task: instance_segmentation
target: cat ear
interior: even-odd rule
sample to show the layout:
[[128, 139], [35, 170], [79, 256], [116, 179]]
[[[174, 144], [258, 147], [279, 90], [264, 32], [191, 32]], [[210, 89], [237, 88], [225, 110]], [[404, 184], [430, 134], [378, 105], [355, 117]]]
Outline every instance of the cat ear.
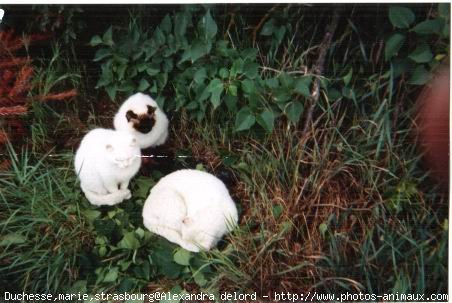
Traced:
[[126, 113], [126, 118], [128, 122], [132, 119], [136, 119], [138, 117], [137, 114], [135, 114], [132, 110], [128, 110]]
[[113, 152], [113, 146], [111, 144], [107, 144], [105, 147], [107, 151], [111, 152], [112, 150]]
[[147, 105], [148, 110], [148, 114], [150, 115], [154, 114], [156, 108], [153, 107], [149, 105]]

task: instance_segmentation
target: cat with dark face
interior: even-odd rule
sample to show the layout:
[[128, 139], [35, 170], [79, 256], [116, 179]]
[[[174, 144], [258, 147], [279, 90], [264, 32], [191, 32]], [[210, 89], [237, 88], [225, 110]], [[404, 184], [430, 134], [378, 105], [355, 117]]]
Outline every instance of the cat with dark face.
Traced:
[[141, 149], [157, 146], [163, 144], [166, 140], [168, 136], [168, 120], [164, 112], [159, 107], [157, 103], [149, 96], [141, 93], [137, 93], [128, 98], [121, 106], [114, 119], [114, 127], [118, 130], [125, 130], [131, 132], [137, 139], [137, 141]]
[[147, 108], [148, 109], [146, 114], [141, 114], [139, 115], [135, 113], [131, 110], [126, 111], [126, 117], [127, 121], [132, 123], [134, 129], [135, 129], [139, 132], [146, 134], [150, 132], [155, 124], [155, 108], [151, 106], [148, 105]]

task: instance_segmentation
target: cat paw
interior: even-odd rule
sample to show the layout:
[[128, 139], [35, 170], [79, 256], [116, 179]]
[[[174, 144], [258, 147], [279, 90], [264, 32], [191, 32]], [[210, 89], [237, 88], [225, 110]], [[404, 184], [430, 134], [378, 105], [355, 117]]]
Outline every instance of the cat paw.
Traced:
[[131, 198], [132, 196], [132, 195], [129, 189], [125, 189], [127, 190], [124, 190], [125, 194], [124, 199], [127, 200]]

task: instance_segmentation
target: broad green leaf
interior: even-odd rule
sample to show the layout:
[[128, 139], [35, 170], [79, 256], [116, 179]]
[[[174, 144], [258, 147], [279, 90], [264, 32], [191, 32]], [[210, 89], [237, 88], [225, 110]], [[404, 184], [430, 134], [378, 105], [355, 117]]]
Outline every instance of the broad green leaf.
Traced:
[[396, 55], [402, 46], [405, 40], [405, 36], [404, 35], [399, 33], [395, 33], [386, 41], [385, 50], [385, 60], [388, 61], [395, 55]]
[[415, 18], [415, 16], [411, 9], [403, 7], [391, 7], [389, 10], [389, 18], [393, 26], [397, 27], [398, 28], [407, 28], [414, 22]]
[[237, 91], [238, 93], [237, 86], [232, 84], [228, 86], [228, 93], [229, 91], [230, 95], [234, 96], [237, 96]]
[[197, 70], [194, 75], [194, 81], [199, 84], [204, 82], [204, 80], [207, 76], [206, 70], [205, 68], [201, 68]]
[[190, 57], [193, 64], [197, 59], [198, 59], [209, 53], [210, 51], [209, 45], [207, 43], [198, 40], [193, 43], [191, 48], [190, 51]]
[[261, 32], [260, 30], [260, 35], [267, 36], [271, 36], [275, 29], [274, 21], [275, 22], [273, 18], [272, 18], [266, 22], [262, 28]]
[[421, 65], [421, 66], [416, 67], [408, 82], [409, 84], [416, 85], [422, 85], [428, 82], [430, 78], [430, 73], [429, 71], [425, 69], [425, 67]]
[[157, 75], [160, 71], [160, 70], [155, 68], [149, 67], [146, 69], [146, 73], [150, 76], [154, 76]]
[[129, 232], [127, 232], [122, 239], [118, 244], [118, 247], [126, 249], [135, 250], [139, 248], [140, 246], [140, 244], [138, 240], [135, 235], [135, 232], [133, 231]]
[[106, 87], [105, 88], [105, 89], [111, 100], [115, 100], [117, 89], [115, 86], [108, 86]]
[[201, 287], [205, 286], [207, 283], [208, 282], [204, 275], [201, 271], [197, 271], [193, 276], [195, 283]]
[[163, 19], [160, 25], [160, 27], [163, 33], [167, 34], [171, 33], [172, 28], [172, 24], [170, 16], [167, 14]]
[[141, 79], [138, 87], [138, 91], [142, 92], [149, 88], [150, 87], [150, 83], [145, 79]]
[[241, 86], [243, 91], [248, 94], [251, 94], [256, 92], [255, 82], [252, 80], [250, 80], [246, 79], [241, 82]]
[[208, 88], [208, 90], [211, 94], [211, 102], [213, 105], [215, 110], [219, 105], [220, 105], [221, 101], [220, 97], [223, 91], [224, 87], [223, 83], [220, 79], [216, 78], [215, 78], [209, 83]]
[[236, 116], [235, 127], [235, 131], [241, 131], [250, 129], [255, 123], [255, 117], [253, 113], [251, 111], [249, 107], [245, 106], [238, 112]]
[[101, 215], [101, 212], [96, 210], [87, 209], [83, 211], [82, 212], [83, 216], [84, 215], [88, 222], [92, 223], [93, 221]]
[[182, 248], [178, 248], [180, 249], [177, 249], [173, 257], [173, 258], [176, 263], [181, 265], [188, 266], [190, 265], [191, 253], [188, 251]]
[[114, 44], [112, 37], [112, 26], [109, 27], [109, 28], [104, 34], [102, 38], [103, 42], [108, 45], [111, 46]]
[[91, 47], [92, 46], [96, 46], [103, 43], [102, 38], [98, 35], [96, 35], [92, 37], [89, 43]]
[[116, 281], [118, 277], [118, 267], [113, 267], [109, 269], [107, 269], [107, 272], [103, 280], [103, 282], [111, 283]]
[[107, 48], [103, 48], [96, 51], [95, 56], [93, 61], [95, 61], [96, 62], [101, 60], [112, 55], [111, 50]]
[[303, 106], [301, 102], [297, 101], [293, 101], [287, 106], [286, 111], [286, 113], [288, 118], [290, 122], [295, 123], [296, 123], [299, 121], [301, 114], [303, 110]]
[[227, 95], [226, 95], [224, 99], [225, 103], [227, 107], [230, 112], [235, 113], [237, 110], [237, 104], [238, 100], [237, 96]]
[[22, 244], [26, 242], [27, 238], [21, 234], [19, 233], [11, 233], [4, 236], [0, 237], [0, 246], [8, 246], [14, 244]]
[[419, 34], [423, 35], [427, 35], [437, 33], [441, 33], [442, 30], [444, 25], [444, 19], [438, 19], [440, 18], [437, 19], [427, 20], [420, 23], [415, 26], [412, 30], [413, 31]]
[[216, 24], [210, 13], [210, 10], [208, 10], [206, 14], [203, 18], [203, 23], [205, 27], [206, 39], [206, 40], [210, 40], [214, 38], [216, 34], [218, 29]]
[[238, 74], [243, 72], [243, 68], [244, 62], [240, 57], [239, 59], [235, 60], [232, 65], [230, 71], [230, 75], [231, 77], [235, 77]]
[[219, 76], [223, 79], [227, 78], [229, 75], [229, 71], [225, 68], [224, 67], [220, 69], [218, 75], [219, 73]]
[[275, 115], [273, 111], [269, 109], [265, 109], [257, 118], [257, 122], [269, 133], [271, 133], [272, 132], [274, 127]]
[[302, 77], [295, 80], [295, 88], [294, 86], [295, 92], [296, 92], [306, 97], [310, 97], [311, 93], [310, 91], [310, 87], [312, 80], [312, 78], [310, 77]]
[[189, 17], [186, 12], [181, 12], [177, 14], [175, 20], [177, 20], [174, 25], [174, 32], [176, 36], [177, 37], [181, 38], [181, 37], [185, 36], [185, 35], [189, 20]]
[[433, 58], [433, 54], [431, 51], [430, 47], [426, 44], [422, 44], [417, 47], [412, 53], [410, 53], [408, 57], [417, 63], [425, 63], [430, 62]]
[[245, 76], [251, 79], [253, 79], [257, 77], [258, 75], [259, 65], [255, 62], [253, 62], [249, 60], [245, 60], [243, 67], [243, 72]]

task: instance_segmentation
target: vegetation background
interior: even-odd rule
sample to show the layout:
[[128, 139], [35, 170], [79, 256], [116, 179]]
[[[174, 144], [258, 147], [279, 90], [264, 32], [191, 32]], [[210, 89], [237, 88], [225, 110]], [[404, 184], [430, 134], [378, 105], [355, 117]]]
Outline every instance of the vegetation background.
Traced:
[[[102, 291], [146, 293], [159, 290], [180, 293], [235, 291], [241, 293], [257, 292], [259, 297], [276, 291], [340, 293], [344, 291], [371, 293], [447, 293], [448, 195], [430, 179], [417, 146], [416, 97], [441, 64], [449, 64], [450, 4], [396, 5], [226, 4], [210, 5], [101, 5], [80, 6], [39, 5], [31, 6], [1, 5], [6, 12], [0, 30], [0, 128], [1, 159], [0, 180], [0, 289], [11, 292], [94, 293]], [[137, 91], [151, 94], [172, 118], [170, 140], [164, 147], [146, 152], [166, 157], [147, 161], [131, 185], [134, 198], [115, 207], [93, 207], [82, 195], [72, 167], [74, 152], [85, 132], [97, 126], [112, 127], [112, 118], [123, 99]], [[141, 209], [151, 187], [166, 173], [185, 167], [206, 170], [220, 177], [227, 185], [240, 211], [240, 226], [213, 250], [194, 255], [146, 231], [142, 223]]]

